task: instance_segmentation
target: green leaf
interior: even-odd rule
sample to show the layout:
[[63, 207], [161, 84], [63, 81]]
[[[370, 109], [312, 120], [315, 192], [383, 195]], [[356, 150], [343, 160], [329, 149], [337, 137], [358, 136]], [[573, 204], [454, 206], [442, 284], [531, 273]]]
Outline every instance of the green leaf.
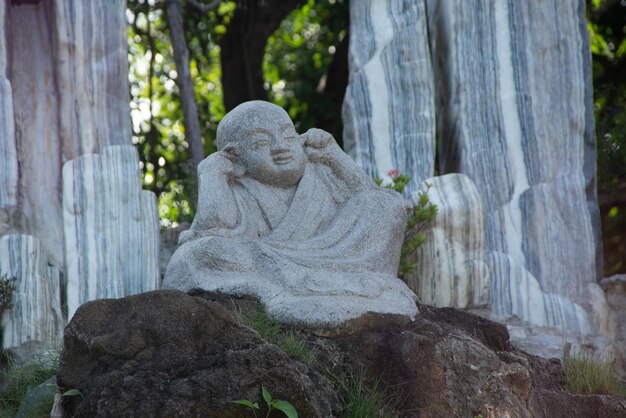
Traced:
[[82, 394], [80, 390], [76, 389], [72, 389], [65, 391], [63, 394], [64, 398], [66, 396], [81, 396]]
[[296, 410], [292, 404], [286, 401], [281, 400], [277, 400], [273, 402], [272, 401], [272, 406], [276, 409], [281, 411], [289, 418], [298, 418], [298, 415]]
[[247, 400], [236, 400], [230, 402], [233, 403], [251, 408], [256, 409], [260, 409], [258, 403], [252, 403], [251, 401]]
[[272, 403], [272, 398], [269, 392], [266, 390], [262, 384], [262, 394], [265, 401], [268, 406], [270, 406]]

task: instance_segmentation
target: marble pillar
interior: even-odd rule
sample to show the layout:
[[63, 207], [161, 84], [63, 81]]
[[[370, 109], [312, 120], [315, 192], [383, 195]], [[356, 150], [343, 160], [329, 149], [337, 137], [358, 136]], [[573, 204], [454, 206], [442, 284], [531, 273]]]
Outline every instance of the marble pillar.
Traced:
[[12, 87], [8, 75], [8, 43], [6, 25], [8, 21], [7, 16], [7, 2], [0, 2], [0, 156], [2, 163], [0, 167], [0, 236], [9, 228], [10, 219], [17, 206], [18, 167], [17, 162], [17, 151], [15, 141], [15, 129], [13, 107]]
[[[576, 323], [576, 329], [587, 330], [589, 321], [581, 307], [589, 305], [588, 285], [597, 281], [600, 267], [599, 219], [595, 190], [595, 148], [590, 75], [590, 60], [584, 1], [541, 0], [532, 2], [465, 0], [445, 0], [427, 2], [430, 39], [436, 78], [440, 168], [442, 173], [459, 172], [468, 176], [475, 184], [483, 199], [485, 211], [485, 244], [487, 253], [499, 254], [498, 262], [492, 262], [493, 311], [502, 314], [521, 315], [523, 319], [557, 326]], [[538, 298], [527, 302], [539, 304], [545, 311], [545, 318], [538, 319], [532, 309], [515, 309], [500, 286], [520, 289], [531, 282], [547, 299], [536, 292], [526, 292], [513, 298]]]
[[407, 187], [407, 192], [415, 191], [420, 181], [432, 176], [434, 172], [434, 149], [435, 127], [433, 78], [428, 41], [425, 5], [424, 0], [363, 0], [350, 3], [350, 17], [349, 82], [343, 106], [344, 137], [344, 148], [372, 177], [385, 178], [389, 170], [397, 169], [412, 176], [412, 181]]
[[0, 166], [0, 211], [8, 219], [8, 208], [13, 208], [4, 230], [38, 236], [48, 253], [49, 261], [60, 268], [64, 260], [61, 200], [61, 171], [63, 163], [85, 153], [99, 152], [104, 146], [116, 144], [131, 144], [131, 131], [128, 106], [129, 97], [125, 7], [125, 0], [67, 1], [56, 0], [35, 2], [3, 2], [0, 23], [0, 103], [0, 151], [4, 161]]
[[480, 194], [470, 178], [462, 174], [454, 173], [427, 179], [412, 196], [414, 201], [418, 201], [418, 193], [427, 192], [430, 201], [438, 206], [438, 213], [431, 226], [425, 231], [426, 241], [416, 252], [417, 268], [407, 279], [408, 286], [414, 290], [422, 302], [439, 307], [453, 307], [461, 309], [477, 309], [484, 313], [488, 312], [491, 318], [505, 322], [513, 318], [521, 319], [536, 326], [549, 327], [579, 335], [593, 334], [594, 330], [591, 317], [582, 306], [563, 296], [543, 290], [538, 281], [527, 269], [507, 254], [487, 250], [484, 223], [485, 214]]
[[419, 189], [411, 195], [414, 202], [419, 202], [419, 193], [427, 193], [430, 201], [438, 207], [437, 216], [429, 227], [423, 232], [426, 237], [424, 244], [418, 248], [415, 255], [417, 262], [416, 270], [406, 278], [407, 284], [418, 296], [423, 303], [439, 307], [472, 308], [484, 308], [489, 306], [491, 293], [489, 269], [485, 261], [485, 249], [484, 214], [481, 197], [472, 181], [467, 176], [460, 174], [449, 174], [428, 179], [421, 183]]
[[0, 275], [6, 274], [17, 279], [15, 291], [13, 297], [14, 304], [13, 308], [5, 312], [2, 318], [2, 348], [15, 350], [22, 355], [33, 354], [47, 348], [59, 348], [65, 323], [61, 310], [60, 299], [61, 286], [58, 268], [48, 265], [46, 252], [40, 240], [32, 236], [22, 235], [6, 235], [0, 238]]
[[100, 298], [118, 298], [159, 288], [158, 253], [159, 229], [156, 199], [153, 193], [142, 190], [137, 151], [132, 145], [106, 147], [102, 154], [87, 154], [66, 163], [63, 168], [63, 206], [66, 260], [66, 271], [68, 286], [68, 313], [70, 318], [81, 303]]

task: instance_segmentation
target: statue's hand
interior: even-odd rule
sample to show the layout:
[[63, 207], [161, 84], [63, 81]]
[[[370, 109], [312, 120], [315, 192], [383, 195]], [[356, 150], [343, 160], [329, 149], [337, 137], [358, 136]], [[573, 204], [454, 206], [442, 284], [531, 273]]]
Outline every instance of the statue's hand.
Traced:
[[217, 151], [207, 157], [201, 164], [201, 170], [208, 170], [213, 175], [222, 176], [228, 179], [243, 175], [241, 167], [237, 164], [233, 155], [228, 152], [222, 151]]
[[303, 144], [305, 153], [311, 162], [327, 163], [335, 158], [340, 150], [335, 140], [331, 134], [323, 130], [315, 128], [312, 128], [302, 135], [304, 139]]

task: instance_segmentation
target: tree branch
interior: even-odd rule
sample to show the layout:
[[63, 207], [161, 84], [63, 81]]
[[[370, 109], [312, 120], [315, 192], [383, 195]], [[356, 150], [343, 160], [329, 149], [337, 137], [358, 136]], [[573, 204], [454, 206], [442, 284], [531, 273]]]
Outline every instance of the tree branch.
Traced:
[[174, 58], [176, 66], [177, 76], [175, 81], [179, 90], [184, 119], [185, 135], [189, 147], [190, 157], [195, 169], [204, 158], [204, 153], [195, 98], [193, 83], [190, 72], [189, 50], [188, 49], [183, 26], [182, 9], [180, 0], [168, 0], [166, 3], [166, 11], [170, 29], [170, 34]]

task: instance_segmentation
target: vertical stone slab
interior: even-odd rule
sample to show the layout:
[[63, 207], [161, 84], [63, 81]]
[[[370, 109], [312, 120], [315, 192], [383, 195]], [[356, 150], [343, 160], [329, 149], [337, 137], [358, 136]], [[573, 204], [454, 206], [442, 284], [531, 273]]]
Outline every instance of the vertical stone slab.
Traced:
[[491, 313], [495, 319], [504, 320], [514, 317], [522, 319], [534, 325], [554, 328], [569, 333], [580, 335], [594, 334], [594, 330], [588, 314], [581, 306], [560, 295], [543, 291], [535, 277], [508, 255], [491, 251], [487, 256], [486, 260], [491, 274], [493, 296]]
[[81, 303], [100, 298], [117, 298], [156, 289], [159, 285], [158, 256], [159, 229], [156, 200], [153, 193], [142, 191], [137, 151], [132, 145], [106, 147], [101, 155], [84, 155], [65, 164], [63, 170], [63, 197], [66, 263], [68, 286], [68, 311], [70, 318]]
[[128, 115], [129, 105], [127, 26], [125, 14], [127, 0], [106, 0], [74, 1], [57, 0], [53, 1], [56, 39], [56, 56], [57, 81], [59, 93], [59, 130], [61, 138], [72, 139], [64, 144], [63, 151], [64, 162], [82, 154], [98, 152], [108, 145], [129, 144], [132, 134]]
[[11, 66], [10, 77], [13, 93], [15, 129], [15, 142], [19, 172], [18, 196], [19, 202], [19, 211], [12, 226], [14, 231], [35, 236], [41, 241], [54, 265], [61, 266], [63, 259], [63, 234], [61, 220], [61, 151], [63, 141], [58, 132], [57, 89], [55, 83], [55, 67], [52, 55], [53, 47], [54, 29], [49, 13], [50, 2], [40, 2], [33, 4], [14, 4], [7, 2], [10, 13]]
[[15, 140], [15, 132], [12, 91], [12, 87], [8, 77], [9, 67], [7, 54], [9, 49], [6, 26], [8, 25], [7, 7], [6, 2], [0, 2], [0, 156], [2, 163], [0, 167], [0, 236], [9, 225], [9, 219], [17, 206], [18, 167], [17, 162], [17, 152]]
[[[590, 118], [589, 59], [583, 1], [542, 0], [537, 2], [460, 0], [432, 1], [428, 2], [429, 28], [437, 78], [438, 129], [441, 146], [441, 172], [459, 172], [471, 177], [483, 198], [486, 212], [486, 245], [488, 251], [508, 255], [514, 264], [534, 278], [543, 293], [553, 295], [552, 302], [565, 305], [551, 312], [569, 312], [576, 317], [580, 311], [567, 308], [565, 301], [587, 303], [587, 287], [597, 276], [596, 255], [599, 251], [595, 176], [590, 162], [595, 156], [591, 147], [593, 122]], [[494, 283], [521, 283], [515, 268], [494, 268], [493, 273], [506, 276], [492, 278]], [[503, 292], [495, 291], [494, 309], [499, 312], [504, 301], [496, 299]], [[584, 329], [587, 321], [582, 319], [577, 328]]]
[[60, 346], [63, 330], [65, 323], [62, 315], [60, 303], [60, 284], [59, 271], [55, 268], [48, 265], [46, 252], [41, 242], [35, 237], [24, 235], [7, 235], [0, 238], [0, 274], [7, 274], [17, 279], [13, 308], [4, 313], [2, 320], [3, 349], [19, 350], [22, 354], [33, 353], [38, 350]]
[[399, 169], [413, 177], [407, 192], [415, 190], [420, 181], [434, 174], [434, 141], [435, 136], [433, 79], [427, 33], [425, 4], [424, 0], [363, 0], [350, 2], [350, 47], [349, 52], [350, 70], [349, 83], [343, 105], [344, 145], [347, 152], [373, 177], [386, 177], [389, 170]]
[[[50, 260], [54, 265], [61, 266], [63, 259], [61, 192], [61, 169], [64, 162], [85, 153], [99, 152], [103, 147], [112, 144], [130, 144], [131, 134], [128, 106], [129, 98], [125, 4], [125, 0], [104, 0], [82, 1], [51, 0], [32, 2], [3, 2], [3, 10], [9, 23], [3, 26], [2, 44], [9, 40], [8, 53], [0, 59], [0, 114], [3, 121], [8, 118], [9, 106], [13, 102], [14, 125], [3, 123], [0, 129], [15, 132], [0, 138], [0, 152], [6, 151], [9, 164], [0, 168], [0, 199], [6, 194], [16, 195], [17, 205], [7, 230], [38, 236], [49, 254]], [[9, 90], [5, 81], [6, 55], [11, 56], [8, 72]], [[15, 178], [19, 166], [19, 183]], [[0, 207], [9, 206], [0, 200]]]
[[490, 305], [490, 294], [489, 270], [484, 260], [486, 255], [485, 248], [484, 214], [481, 197], [473, 183], [467, 176], [460, 174], [449, 174], [428, 179], [421, 183], [419, 191], [414, 193], [412, 197], [414, 202], [419, 201], [418, 192], [426, 192], [431, 202], [438, 207], [437, 215], [431, 226], [424, 232], [426, 239], [424, 243], [416, 252], [417, 267], [414, 273], [407, 277], [407, 284], [418, 296], [423, 303], [439, 307], [472, 308], [484, 308]]

